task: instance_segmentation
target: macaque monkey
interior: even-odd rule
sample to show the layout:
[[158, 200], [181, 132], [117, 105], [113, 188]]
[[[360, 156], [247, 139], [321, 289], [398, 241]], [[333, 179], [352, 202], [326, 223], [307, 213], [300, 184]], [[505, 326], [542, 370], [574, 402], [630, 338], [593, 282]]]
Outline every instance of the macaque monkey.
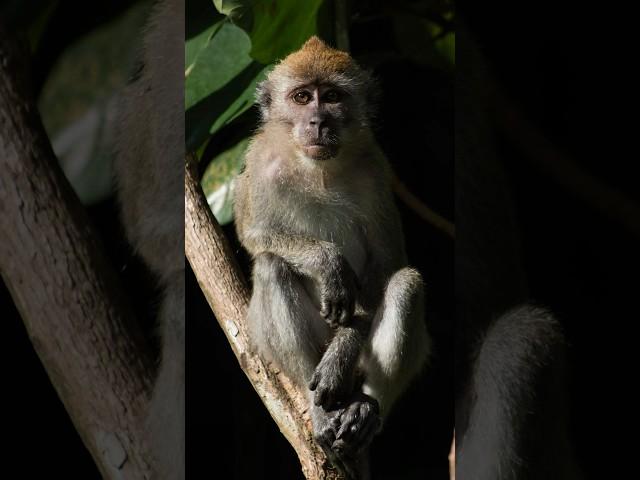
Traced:
[[253, 290], [247, 318], [251, 339], [259, 352], [308, 392], [314, 436], [334, 465], [348, 478], [366, 477], [366, 450], [396, 400], [423, 367], [431, 348], [424, 321], [422, 276], [407, 265], [402, 227], [392, 196], [389, 164], [374, 138], [370, 126], [373, 111], [372, 100], [375, 88], [372, 78], [347, 53], [331, 48], [314, 36], [298, 50], [281, 61], [258, 87], [257, 98], [263, 120], [247, 151], [245, 168], [237, 180], [235, 205], [236, 227], [241, 243], [253, 257]]
[[129, 240], [137, 252], [156, 275], [163, 295], [158, 308], [158, 329], [161, 341], [161, 356], [147, 423], [151, 455], [154, 465], [154, 480], [179, 480], [185, 478], [185, 400], [184, 227], [184, 2], [180, 0], [162, 0], [155, 5], [144, 36], [140, 67], [134, 78], [123, 92], [119, 107], [117, 148], [115, 166], [122, 220]]

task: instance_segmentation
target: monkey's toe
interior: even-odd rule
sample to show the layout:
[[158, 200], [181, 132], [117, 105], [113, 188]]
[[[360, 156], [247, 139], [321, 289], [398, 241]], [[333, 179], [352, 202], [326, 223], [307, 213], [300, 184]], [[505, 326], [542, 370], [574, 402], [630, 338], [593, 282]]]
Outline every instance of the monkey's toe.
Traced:
[[357, 455], [370, 444], [372, 440], [379, 430], [381, 425], [381, 420], [379, 414], [379, 408], [376, 400], [361, 393], [360, 399], [353, 402], [345, 408], [340, 417], [340, 427], [336, 434], [336, 439], [332, 446], [333, 450], [348, 452], [352, 455]]

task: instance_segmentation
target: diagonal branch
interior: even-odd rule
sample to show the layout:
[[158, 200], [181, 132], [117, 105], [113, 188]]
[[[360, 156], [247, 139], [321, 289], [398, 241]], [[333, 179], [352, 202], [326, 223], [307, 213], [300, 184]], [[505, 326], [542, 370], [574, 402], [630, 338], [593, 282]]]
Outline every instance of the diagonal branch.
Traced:
[[102, 252], [85, 212], [59, 167], [31, 96], [27, 91], [28, 77], [24, 67], [29, 55], [14, 42], [0, 23], [0, 273], [10, 291], [36, 351], [77, 430], [105, 479], [112, 480], [150, 479], [149, 466], [145, 457], [141, 421], [146, 409], [153, 370], [146, 346], [134, 328], [135, 324], [118, 285], [117, 278]]
[[283, 434], [296, 451], [306, 478], [310, 480], [335, 479], [339, 477], [313, 439], [305, 394], [290, 382], [282, 373], [267, 365], [256, 355], [252, 354], [245, 326], [245, 316], [249, 299], [249, 290], [222, 231], [208, 206], [197, 177], [197, 161], [192, 157], [187, 159], [185, 174], [185, 245], [186, 255], [204, 294], [228, 340], [243, 370]]

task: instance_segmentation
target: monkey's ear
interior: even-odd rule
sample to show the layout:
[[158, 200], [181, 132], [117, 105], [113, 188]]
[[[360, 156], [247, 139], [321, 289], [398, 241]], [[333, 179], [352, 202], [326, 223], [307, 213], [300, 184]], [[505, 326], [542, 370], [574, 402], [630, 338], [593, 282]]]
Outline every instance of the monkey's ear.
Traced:
[[263, 122], [267, 121], [272, 99], [271, 98], [271, 93], [272, 87], [271, 83], [267, 80], [263, 80], [257, 84], [256, 91], [256, 103], [258, 104]]

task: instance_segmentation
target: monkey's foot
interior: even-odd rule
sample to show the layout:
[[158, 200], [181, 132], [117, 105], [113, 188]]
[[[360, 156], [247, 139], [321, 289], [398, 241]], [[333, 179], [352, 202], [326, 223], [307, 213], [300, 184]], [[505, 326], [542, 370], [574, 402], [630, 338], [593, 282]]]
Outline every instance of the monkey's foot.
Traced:
[[374, 437], [379, 431], [381, 427], [381, 422], [378, 403], [375, 399], [363, 393], [359, 393], [351, 404], [341, 411], [340, 418], [340, 427], [336, 434], [336, 439], [333, 443], [331, 449], [335, 452], [341, 455], [346, 455], [352, 458], [358, 457], [369, 445]]
[[334, 467], [342, 473], [346, 480], [359, 480], [361, 477], [359, 470], [359, 465], [357, 459], [351, 457], [349, 452], [340, 452], [334, 451], [332, 447], [336, 440], [336, 435], [340, 427], [340, 417], [343, 410], [338, 410], [326, 411], [320, 407], [313, 406], [312, 409], [312, 420], [315, 440], [323, 450], [328, 459]]

